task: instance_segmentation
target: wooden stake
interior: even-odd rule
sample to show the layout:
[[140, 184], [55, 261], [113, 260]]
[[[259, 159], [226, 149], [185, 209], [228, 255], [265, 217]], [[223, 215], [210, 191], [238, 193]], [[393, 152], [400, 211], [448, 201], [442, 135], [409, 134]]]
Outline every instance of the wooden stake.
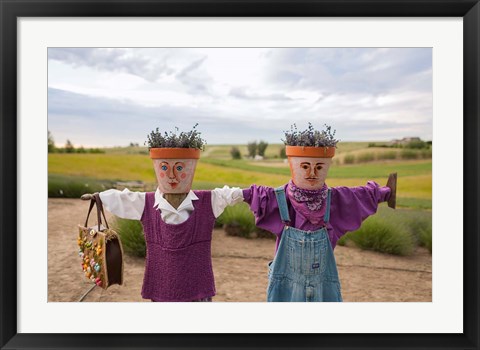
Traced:
[[187, 196], [187, 193], [174, 194], [172, 193], [166, 193], [165, 195], [164, 193], [164, 197], [176, 210]]
[[388, 206], [391, 208], [395, 209], [396, 207], [396, 198], [397, 178], [397, 173], [391, 173], [389, 176], [386, 186], [390, 188], [391, 190], [390, 196], [388, 202]]

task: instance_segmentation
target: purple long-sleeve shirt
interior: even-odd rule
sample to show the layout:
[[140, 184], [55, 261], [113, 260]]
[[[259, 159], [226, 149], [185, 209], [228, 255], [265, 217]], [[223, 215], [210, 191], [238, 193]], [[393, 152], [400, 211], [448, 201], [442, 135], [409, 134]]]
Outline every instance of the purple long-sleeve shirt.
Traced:
[[[379, 202], [387, 201], [390, 195], [390, 188], [385, 186], [379, 186], [375, 181], [368, 181], [366, 186], [350, 187], [331, 187], [331, 198], [330, 217], [327, 227], [332, 248], [335, 248], [338, 239], [347, 232], [357, 230], [361, 225], [362, 221], [372, 214], [376, 213]], [[281, 219], [275, 194], [274, 188], [263, 186], [252, 185], [250, 188], [243, 189], [243, 193], [244, 201], [248, 203], [256, 219], [256, 225], [261, 228], [269, 231], [277, 236], [275, 252], [277, 250], [280, 240], [284, 225]], [[307, 231], [314, 231], [324, 226], [323, 219], [318, 225], [314, 225], [300, 214], [295, 211], [289, 200], [288, 196], [286, 196], [290, 217], [290, 226]], [[322, 219], [326, 209], [325, 202], [321, 211]], [[287, 183], [284, 187], [286, 192]]]

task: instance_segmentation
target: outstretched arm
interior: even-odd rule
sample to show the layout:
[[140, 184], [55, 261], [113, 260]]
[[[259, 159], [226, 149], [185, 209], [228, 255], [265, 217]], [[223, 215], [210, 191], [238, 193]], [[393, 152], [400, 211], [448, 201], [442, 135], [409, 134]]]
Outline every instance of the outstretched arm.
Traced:
[[[132, 192], [127, 189], [120, 191], [115, 189], [111, 189], [99, 193], [103, 206], [109, 211], [115, 215], [122, 218], [136, 220], [140, 220], [145, 206], [145, 192]], [[94, 196], [91, 194], [83, 194], [80, 199], [89, 200]]]
[[330, 223], [334, 230], [336, 239], [338, 239], [347, 232], [353, 231], [359, 228], [364, 220], [371, 215], [376, 213], [379, 203], [390, 200], [391, 188], [386, 186], [381, 186], [373, 181], [368, 181], [366, 186], [350, 187], [332, 187], [331, 212]]
[[284, 225], [281, 219], [275, 194], [274, 188], [266, 186], [258, 186], [254, 184], [247, 188], [243, 189], [243, 194], [244, 200], [249, 206], [255, 217], [255, 223], [257, 227], [264, 229], [278, 235], [282, 232]]
[[237, 187], [231, 187], [225, 186], [222, 188], [215, 188], [212, 192], [212, 197], [211, 195], [213, 213], [216, 218], [220, 216], [223, 212], [227, 206], [231, 206], [243, 201], [244, 200], [242, 190]]

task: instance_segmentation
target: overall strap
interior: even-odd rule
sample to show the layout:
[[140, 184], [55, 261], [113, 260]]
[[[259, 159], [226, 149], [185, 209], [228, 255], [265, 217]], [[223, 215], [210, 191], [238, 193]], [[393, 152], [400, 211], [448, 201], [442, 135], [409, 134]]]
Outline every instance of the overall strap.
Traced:
[[325, 224], [328, 223], [330, 216], [330, 208], [331, 194], [331, 190], [332, 189], [328, 188], [327, 201], [327, 206], [324, 217], [324, 222]]
[[275, 189], [275, 194], [277, 201], [282, 222], [285, 224], [289, 222], [290, 222], [290, 218], [287, 205], [284, 187], [282, 186]]

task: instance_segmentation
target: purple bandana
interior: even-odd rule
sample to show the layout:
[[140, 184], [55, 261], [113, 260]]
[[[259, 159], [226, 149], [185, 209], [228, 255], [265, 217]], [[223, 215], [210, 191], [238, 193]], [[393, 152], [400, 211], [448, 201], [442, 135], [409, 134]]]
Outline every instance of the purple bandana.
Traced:
[[295, 185], [291, 179], [287, 187], [287, 194], [295, 210], [298, 212], [312, 223], [315, 224], [319, 224], [322, 220], [322, 214], [320, 210], [324, 201], [327, 197], [328, 192], [328, 188], [325, 183], [322, 188], [317, 190], [308, 190], [300, 188]]

